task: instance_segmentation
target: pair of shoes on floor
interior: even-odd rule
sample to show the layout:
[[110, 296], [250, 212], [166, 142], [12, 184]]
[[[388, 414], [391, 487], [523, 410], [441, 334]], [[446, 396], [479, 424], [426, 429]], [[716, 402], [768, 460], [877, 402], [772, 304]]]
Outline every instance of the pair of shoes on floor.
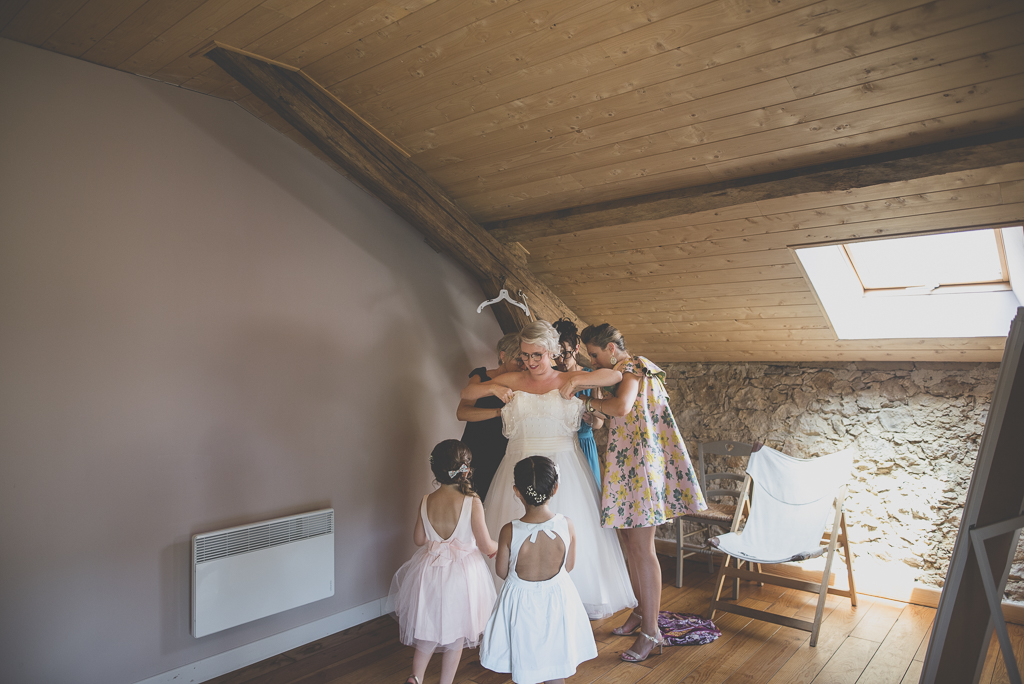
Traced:
[[632, 617], [636, 617], [640, 620], [635, 627], [627, 631], [624, 626], [625, 625], [611, 629], [613, 635], [620, 636], [628, 636], [633, 634], [640, 628], [642, 621], [642, 616], [634, 609], [627, 619], [627, 623]]
[[655, 655], [653, 650], [654, 646], [658, 646], [658, 655], [662, 654], [664, 646], [666, 642], [660, 631], [656, 632], [656, 636], [652, 636], [640, 630], [640, 636], [653, 643], [653, 645], [648, 653], [642, 656], [631, 649], [623, 652], [620, 656], [620, 659], [625, 662], [636, 663], [642, 662], [652, 655]]

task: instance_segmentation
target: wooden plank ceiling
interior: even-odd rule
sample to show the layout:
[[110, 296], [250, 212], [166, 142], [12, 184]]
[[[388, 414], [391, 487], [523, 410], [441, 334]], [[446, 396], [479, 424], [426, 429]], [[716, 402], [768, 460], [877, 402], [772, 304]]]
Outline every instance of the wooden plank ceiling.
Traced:
[[[618, 325], [633, 350], [661, 361], [1000, 360], [1004, 338], [837, 341], [791, 253], [793, 245], [994, 225], [1018, 225], [1024, 218], [1024, 7], [1019, 0], [563, 0], [8, 0], [0, 5], [0, 36], [233, 101], [326, 160], [310, 141], [202, 53], [213, 41], [300, 69], [393, 143], [472, 218], [526, 260], [526, 267], [581, 319]], [[870, 173], [872, 168], [902, 156], [928, 165], [910, 171]], [[856, 167], [859, 181], [839, 172]]]

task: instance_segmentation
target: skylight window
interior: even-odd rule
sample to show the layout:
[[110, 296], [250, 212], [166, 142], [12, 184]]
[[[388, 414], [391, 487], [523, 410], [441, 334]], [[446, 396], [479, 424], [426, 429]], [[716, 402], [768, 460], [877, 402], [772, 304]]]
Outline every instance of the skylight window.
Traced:
[[1017, 308], [1024, 299], [1024, 228], [1012, 227], [877, 240], [795, 249], [796, 254], [836, 334], [839, 339], [907, 339], [1005, 336]]
[[1009, 282], [1001, 231], [990, 229], [851, 243], [842, 246], [850, 260], [866, 292], [889, 290], [919, 289], [923, 292], [932, 292], [953, 286], [990, 286], [986, 289], [1008, 289]]

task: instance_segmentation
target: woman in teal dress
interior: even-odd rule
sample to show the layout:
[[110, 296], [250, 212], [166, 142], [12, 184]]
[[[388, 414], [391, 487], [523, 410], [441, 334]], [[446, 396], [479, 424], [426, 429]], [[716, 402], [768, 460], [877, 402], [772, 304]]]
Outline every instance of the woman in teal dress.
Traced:
[[[561, 319], [552, 324], [559, 334], [559, 345], [562, 353], [553, 360], [560, 371], [569, 372], [589, 369], [582, 366], [578, 363], [577, 355], [579, 354], [581, 341], [577, 331], [577, 326], [568, 319]], [[592, 412], [585, 412], [578, 433], [578, 438], [582, 449], [599, 488], [601, 487], [601, 468], [593, 430], [602, 428], [604, 421]], [[587, 389], [576, 393], [577, 398], [585, 399], [597, 395], [598, 390]]]

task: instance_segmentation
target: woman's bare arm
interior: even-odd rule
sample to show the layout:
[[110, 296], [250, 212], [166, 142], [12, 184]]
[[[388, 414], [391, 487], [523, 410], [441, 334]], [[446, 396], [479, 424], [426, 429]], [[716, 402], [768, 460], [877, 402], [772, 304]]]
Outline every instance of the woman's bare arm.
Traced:
[[560, 389], [560, 393], [563, 398], [569, 399], [582, 389], [611, 386], [618, 384], [623, 376], [621, 372], [611, 369], [599, 369], [592, 371], [576, 371], [565, 373], [564, 383]]
[[518, 383], [517, 372], [503, 374], [487, 382], [479, 383], [470, 383], [461, 391], [461, 401], [475, 401], [486, 396], [496, 396], [507, 404], [511, 399], [513, 391]]
[[461, 400], [457, 410], [457, 419], [464, 422], [478, 422], [502, 416], [500, 408], [480, 408], [475, 406], [475, 402], [471, 400]]
[[632, 410], [636, 399], [639, 387], [639, 377], [631, 373], [625, 373], [614, 394], [604, 399], [592, 399], [590, 403], [595, 410], [607, 416], [625, 416]]

